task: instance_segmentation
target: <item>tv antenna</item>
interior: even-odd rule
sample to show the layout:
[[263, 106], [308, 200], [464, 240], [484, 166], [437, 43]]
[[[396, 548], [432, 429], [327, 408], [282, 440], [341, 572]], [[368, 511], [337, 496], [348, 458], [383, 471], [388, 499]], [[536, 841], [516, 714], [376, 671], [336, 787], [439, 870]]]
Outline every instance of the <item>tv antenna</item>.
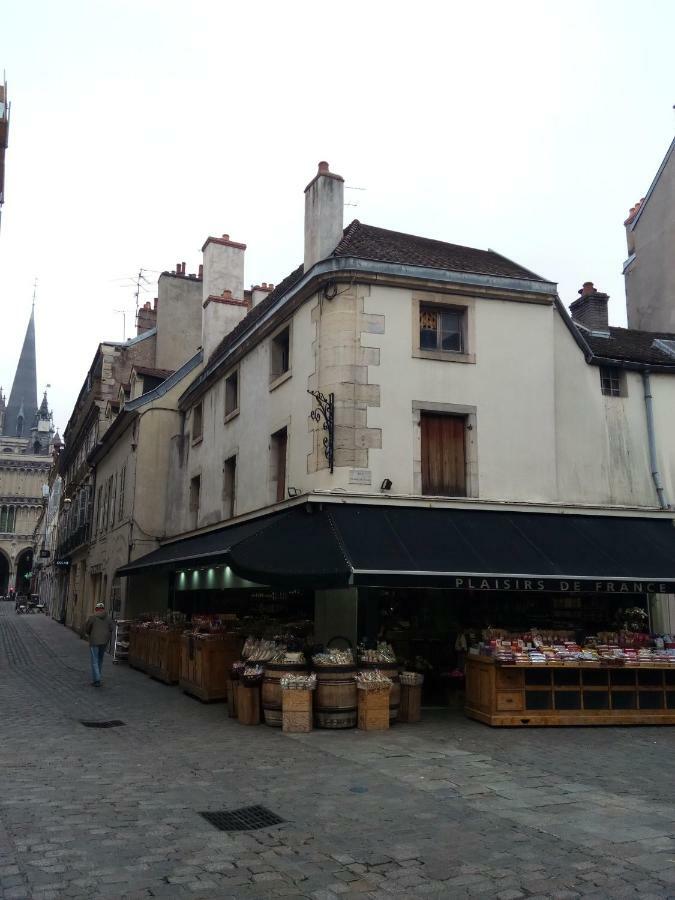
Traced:
[[[352, 186], [345, 186], [345, 190], [358, 191], [365, 191], [368, 189], [364, 187]], [[352, 202], [350, 201], [344, 202], [344, 206], [357, 207], [360, 205], [357, 201]]]

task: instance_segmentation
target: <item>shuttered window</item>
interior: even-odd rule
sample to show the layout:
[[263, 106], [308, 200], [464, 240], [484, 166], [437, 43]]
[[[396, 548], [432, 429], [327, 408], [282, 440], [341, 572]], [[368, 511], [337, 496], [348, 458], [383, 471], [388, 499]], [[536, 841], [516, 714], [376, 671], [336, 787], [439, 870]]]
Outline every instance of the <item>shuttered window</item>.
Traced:
[[463, 416], [446, 415], [422, 412], [421, 417], [422, 486], [422, 493], [426, 495], [443, 496], [466, 496], [466, 464], [465, 433], [466, 421]]

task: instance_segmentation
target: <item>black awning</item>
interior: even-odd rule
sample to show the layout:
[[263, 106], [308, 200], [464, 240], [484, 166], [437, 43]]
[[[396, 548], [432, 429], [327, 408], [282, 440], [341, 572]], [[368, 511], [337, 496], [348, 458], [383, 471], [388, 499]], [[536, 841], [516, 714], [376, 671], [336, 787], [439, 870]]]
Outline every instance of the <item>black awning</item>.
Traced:
[[281, 512], [225, 527], [202, 534], [165, 544], [150, 553], [131, 562], [118, 569], [116, 575], [127, 576], [151, 569], [164, 567], [174, 570], [178, 568], [224, 560], [233, 544], [261, 531], [273, 522], [287, 516], [289, 512]]
[[[587, 582], [657, 583], [670, 593], [675, 583], [675, 531], [672, 518], [632, 517], [469, 509], [335, 505], [328, 510], [343, 541], [353, 572], [354, 584], [442, 584], [448, 587], [482, 587], [474, 578], [519, 580], [521, 590], [523, 580], [552, 580], [556, 582], [585, 582], [585, 589], [595, 589]], [[555, 583], [544, 587], [557, 590]], [[505, 589], [515, 589], [514, 582]]]
[[121, 576], [159, 565], [178, 567], [201, 564], [217, 559], [227, 562], [238, 576], [258, 583], [283, 586], [336, 587], [354, 584], [378, 586], [422, 586], [484, 590], [568, 590], [572, 591], [675, 592], [675, 531], [672, 518], [470, 509], [343, 503], [322, 503], [314, 500], [278, 513], [169, 544], [117, 571]]

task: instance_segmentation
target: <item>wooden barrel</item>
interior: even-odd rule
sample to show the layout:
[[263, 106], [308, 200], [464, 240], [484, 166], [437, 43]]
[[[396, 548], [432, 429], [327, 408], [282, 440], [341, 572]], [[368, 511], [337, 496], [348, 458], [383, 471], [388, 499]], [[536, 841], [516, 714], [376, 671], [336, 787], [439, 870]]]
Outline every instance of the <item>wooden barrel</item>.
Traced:
[[315, 669], [317, 680], [314, 703], [316, 728], [336, 729], [353, 728], [357, 722], [357, 688], [354, 676], [357, 670], [356, 665], [335, 665], [329, 666], [317, 665]]
[[374, 669], [378, 670], [391, 679], [393, 683], [389, 696], [390, 723], [395, 722], [398, 718], [400, 706], [401, 693], [400, 674], [400, 665], [397, 663], [364, 663], [360, 664], [359, 669], [363, 670]]
[[308, 669], [307, 663], [294, 663], [266, 663], [262, 689], [262, 705], [265, 724], [275, 727], [282, 727], [282, 698], [280, 682], [283, 675], [302, 674], [307, 673]]

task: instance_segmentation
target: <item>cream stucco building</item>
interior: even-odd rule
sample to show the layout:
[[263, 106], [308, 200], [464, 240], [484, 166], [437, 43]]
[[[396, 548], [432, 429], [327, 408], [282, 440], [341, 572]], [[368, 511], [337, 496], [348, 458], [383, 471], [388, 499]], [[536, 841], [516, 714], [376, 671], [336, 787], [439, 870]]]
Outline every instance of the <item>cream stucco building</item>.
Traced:
[[[203, 364], [180, 393], [168, 458], [165, 541], [161, 550], [122, 568], [121, 574], [146, 587], [154, 565], [165, 561], [153, 582], [168, 601], [179, 569], [199, 565], [199, 535], [210, 537], [204, 562], [216, 559], [217, 531], [222, 535], [220, 558], [239, 576], [265, 583], [290, 577], [266, 560], [283, 556], [270, 535], [256, 562], [232, 549], [236, 528], [265, 515], [313, 504], [468, 511], [545, 514], [564, 531], [573, 514], [597, 525], [620, 518], [627, 529], [643, 519], [671, 528], [675, 478], [675, 436], [670, 414], [675, 398], [675, 358], [661, 334], [609, 327], [606, 296], [587, 282], [569, 314], [561, 303], [554, 283], [495, 253], [381, 229], [355, 221], [343, 229], [343, 181], [323, 163], [305, 191], [305, 251], [303, 263], [272, 291], [244, 292], [244, 245], [227, 237], [209, 238], [204, 246], [202, 313]], [[345, 585], [339, 606], [356, 635], [356, 589]], [[669, 626], [669, 603], [663, 600], [656, 615], [663, 628]], [[317, 618], [321, 619], [324, 600], [317, 597]], [[357, 581], [353, 564], [349, 584]]]

